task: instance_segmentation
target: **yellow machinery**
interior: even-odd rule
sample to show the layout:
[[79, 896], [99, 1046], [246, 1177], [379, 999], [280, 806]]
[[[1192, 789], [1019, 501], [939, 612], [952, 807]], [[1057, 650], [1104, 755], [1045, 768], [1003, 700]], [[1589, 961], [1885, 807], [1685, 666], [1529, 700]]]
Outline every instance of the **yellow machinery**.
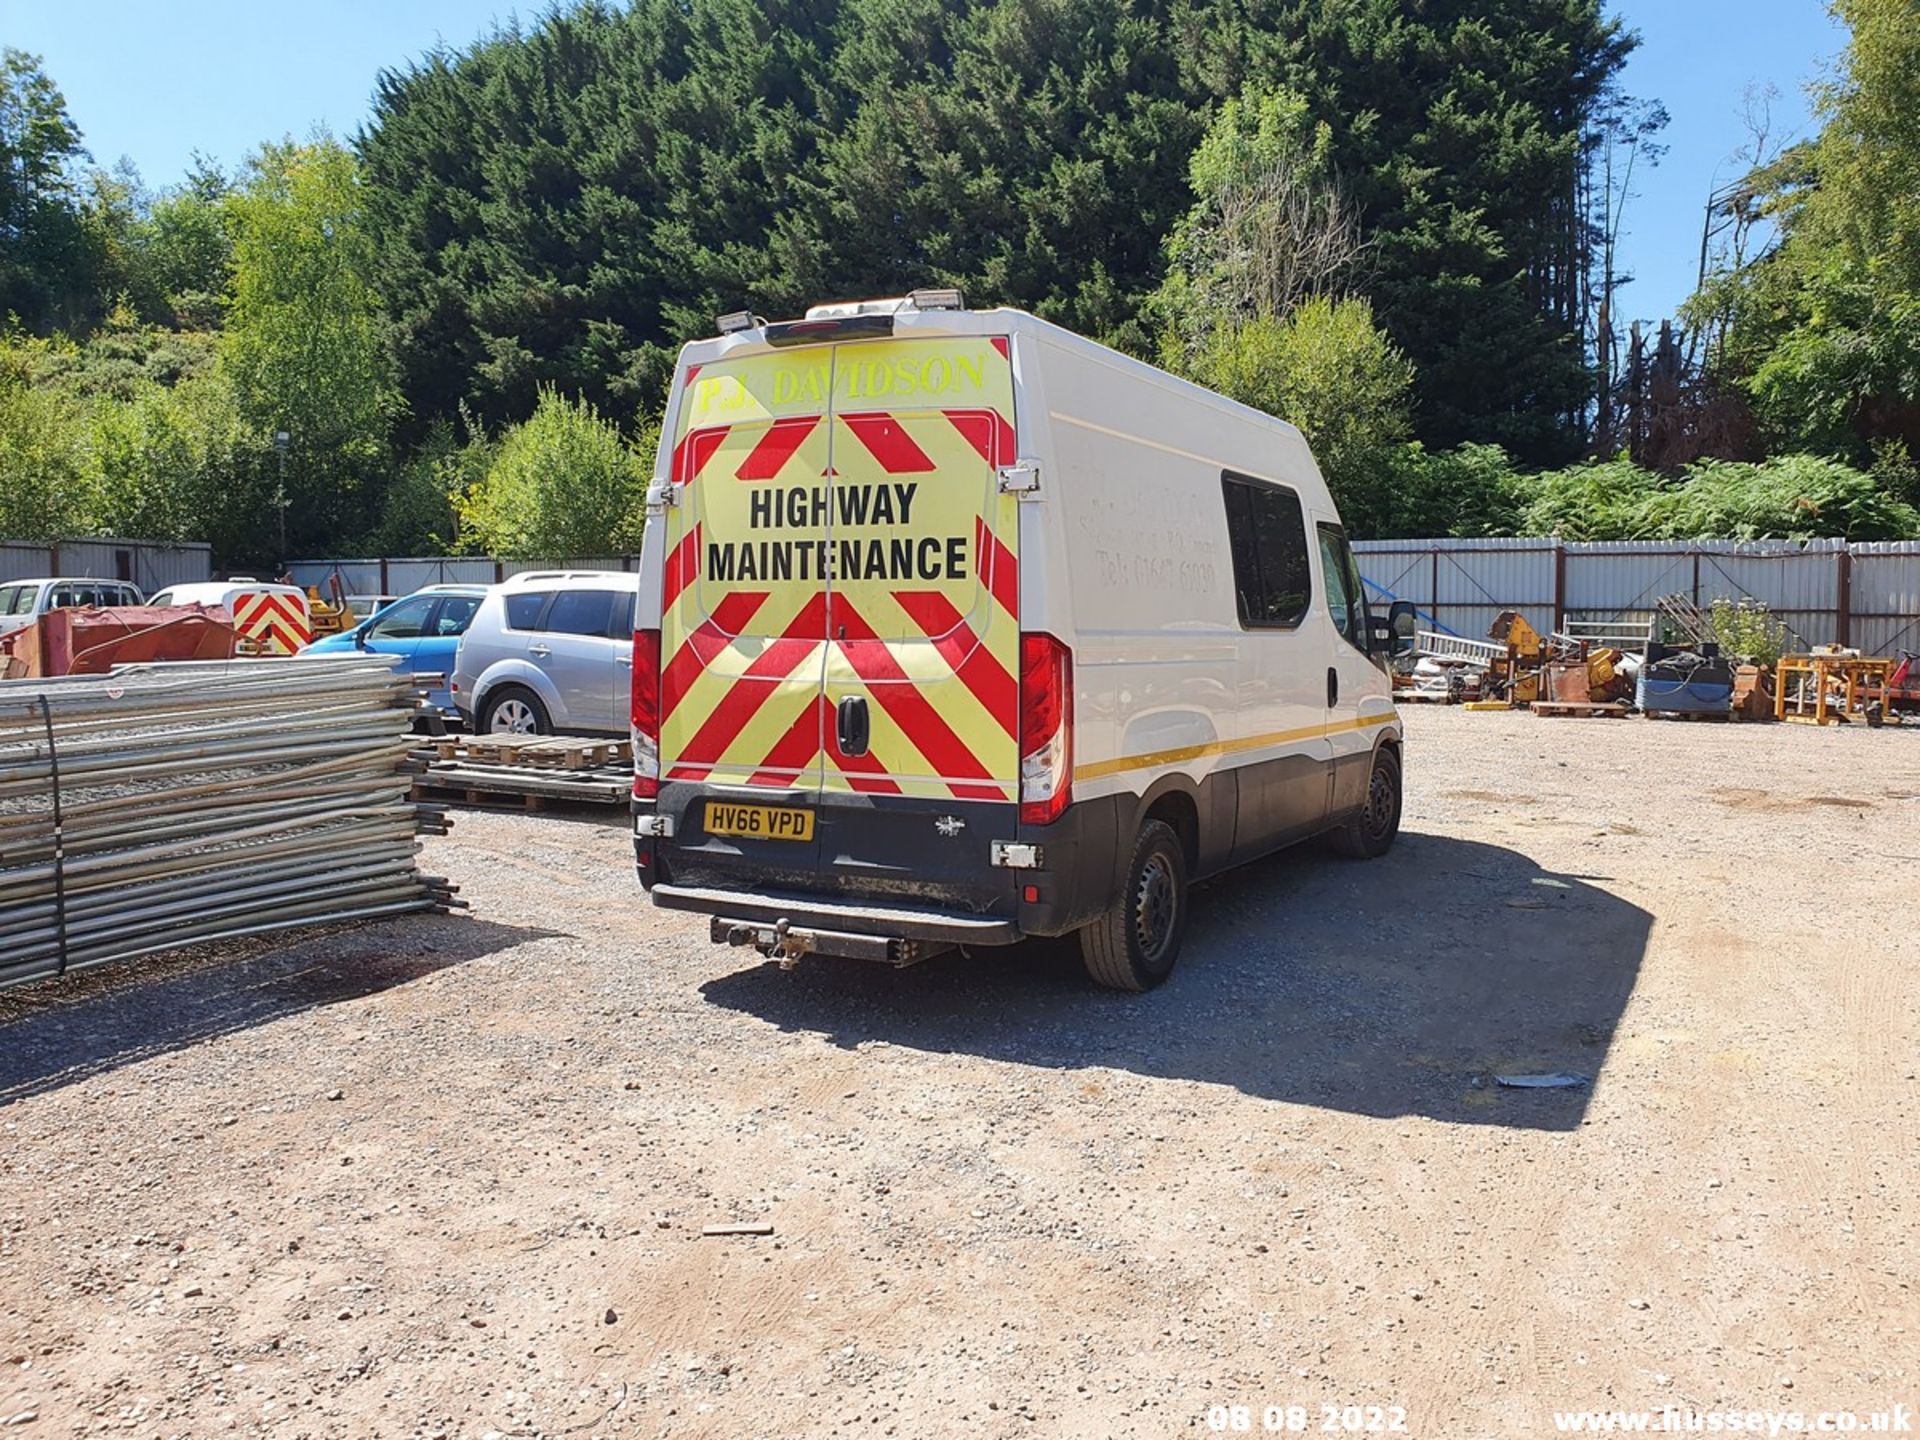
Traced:
[[1503, 611], [1489, 630], [1489, 639], [1505, 646], [1505, 655], [1494, 658], [1487, 668], [1482, 684], [1482, 699], [1468, 708], [1489, 709], [1525, 707], [1541, 698], [1542, 673], [1549, 649], [1547, 643], [1518, 611]]
[[1874, 723], [1866, 714], [1869, 701], [1884, 698], [1897, 662], [1891, 657], [1869, 657], [1833, 646], [1810, 653], [1782, 656], [1776, 668], [1775, 715], [1778, 719], [1820, 724], [1845, 723], [1858, 718]]
[[307, 586], [310, 627], [313, 639], [317, 639], [351, 630], [360, 622], [342, 598], [338, 604], [329, 604], [323, 600], [317, 586]]

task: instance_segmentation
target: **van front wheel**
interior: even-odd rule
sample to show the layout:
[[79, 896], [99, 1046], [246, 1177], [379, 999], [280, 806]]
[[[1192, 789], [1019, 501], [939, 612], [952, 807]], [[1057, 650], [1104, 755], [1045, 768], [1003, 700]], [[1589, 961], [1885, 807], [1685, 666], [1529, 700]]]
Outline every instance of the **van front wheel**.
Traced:
[[1392, 845], [1399, 829], [1402, 808], [1401, 767], [1397, 752], [1384, 745], [1375, 752], [1364, 809], [1330, 834], [1336, 853], [1352, 858], [1372, 859], [1384, 855]]
[[1135, 992], [1149, 990], [1166, 980], [1176, 961], [1187, 917], [1187, 879], [1185, 855], [1177, 835], [1163, 822], [1148, 820], [1138, 835], [1121, 893], [1102, 917], [1079, 931], [1083, 960], [1090, 978], [1105, 987]]

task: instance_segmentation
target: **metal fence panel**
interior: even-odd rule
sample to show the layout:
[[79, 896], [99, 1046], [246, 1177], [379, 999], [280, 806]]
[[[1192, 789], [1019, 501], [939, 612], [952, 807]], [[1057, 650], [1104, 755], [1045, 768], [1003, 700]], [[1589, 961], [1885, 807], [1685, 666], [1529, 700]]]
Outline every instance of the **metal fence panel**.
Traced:
[[1852, 546], [1852, 574], [1853, 642], [1873, 654], [1893, 654], [1903, 649], [1920, 651], [1920, 541], [1862, 542]]
[[[1642, 625], [1657, 598], [1682, 593], [1705, 607], [1718, 597], [1759, 599], [1793, 630], [1798, 645], [1829, 643], [1845, 633], [1849, 643], [1875, 654], [1920, 647], [1920, 542], [1603, 542], [1562, 544], [1549, 538], [1360, 541], [1354, 545], [1371, 597], [1378, 603], [1403, 599], [1416, 605], [1428, 624], [1466, 637], [1483, 637], [1499, 611], [1517, 609], [1542, 633], [1566, 619]], [[637, 555], [536, 562], [498, 562], [482, 557], [416, 557], [295, 562], [289, 567], [297, 582], [326, 588], [338, 573], [348, 594], [405, 594], [432, 583], [482, 583], [539, 569], [638, 570]], [[0, 577], [48, 573], [46, 547], [0, 544]], [[205, 547], [170, 547], [183, 553], [197, 550], [199, 564], [205, 564]]]
[[393, 559], [387, 562], [385, 593], [401, 597], [428, 585], [447, 584], [469, 584], [492, 585], [497, 577], [495, 562], [483, 557], [451, 558], [450, 557]]
[[1678, 592], [1706, 608], [1717, 598], [1752, 598], [1767, 604], [1801, 648], [1841, 640], [1873, 653], [1920, 647], [1920, 542], [1771, 541], [1631, 542], [1566, 543], [1518, 539], [1359, 542], [1355, 548], [1374, 599], [1409, 599], [1438, 627], [1472, 637], [1482, 636], [1499, 610], [1517, 609], [1542, 631], [1561, 620], [1597, 621], [1626, 626], [1644, 623], [1658, 598]]
[[211, 547], [203, 543], [165, 543], [104, 537], [47, 544], [0, 540], [0, 581], [55, 576], [83, 578], [128, 579], [148, 595], [175, 584], [205, 581], [211, 577]]
[[504, 574], [508, 576], [542, 570], [567, 570], [629, 572], [638, 570], [638, 555], [628, 556], [598, 557], [552, 561], [512, 561], [503, 563]]

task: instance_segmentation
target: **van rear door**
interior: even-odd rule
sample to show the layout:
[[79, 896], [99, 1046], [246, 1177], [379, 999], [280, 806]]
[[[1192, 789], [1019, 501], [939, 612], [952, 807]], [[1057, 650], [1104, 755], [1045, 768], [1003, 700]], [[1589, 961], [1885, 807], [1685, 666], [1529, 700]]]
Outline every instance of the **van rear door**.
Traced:
[[753, 355], [690, 369], [684, 379], [670, 468], [678, 502], [665, 511], [660, 687], [662, 810], [678, 810], [675, 874], [694, 883], [752, 883], [787, 888], [811, 886], [816, 880], [818, 848], [815, 810], [821, 785], [821, 713], [827, 631], [828, 386], [818, 372], [827, 362], [804, 351]]
[[1012, 872], [989, 867], [990, 840], [1014, 838], [1017, 813], [1019, 614], [1017, 498], [998, 491], [998, 468], [1015, 460], [1013, 383], [1006, 338], [946, 336], [846, 344], [835, 348], [831, 461], [835, 502], [830, 519], [833, 560], [823, 714], [822, 867], [829, 886], [846, 891], [896, 891], [978, 911], [1012, 902]]

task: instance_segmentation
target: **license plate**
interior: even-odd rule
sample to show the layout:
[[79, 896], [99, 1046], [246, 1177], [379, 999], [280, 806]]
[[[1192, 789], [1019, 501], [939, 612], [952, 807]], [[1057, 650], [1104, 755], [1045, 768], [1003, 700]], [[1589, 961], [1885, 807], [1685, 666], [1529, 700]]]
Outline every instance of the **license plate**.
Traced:
[[814, 811], [807, 809], [786, 807], [708, 803], [705, 812], [705, 829], [710, 835], [777, 840], [807, 841], [813, 838]]

